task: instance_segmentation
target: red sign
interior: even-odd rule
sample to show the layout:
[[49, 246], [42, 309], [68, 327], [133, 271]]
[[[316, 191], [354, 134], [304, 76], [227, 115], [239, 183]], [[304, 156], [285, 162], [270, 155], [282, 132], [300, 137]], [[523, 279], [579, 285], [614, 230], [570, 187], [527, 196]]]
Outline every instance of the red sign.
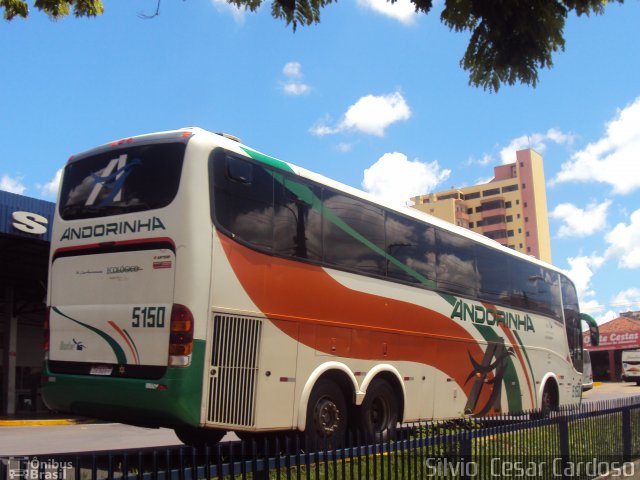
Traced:
[[640, 348], [640, 332], [620, 332], [600, 333], [600, 343], [598, 347], [591, 346], [589, 332], [585, 333], [583, 339], [585, 348], [591, 351], [610, 350]]

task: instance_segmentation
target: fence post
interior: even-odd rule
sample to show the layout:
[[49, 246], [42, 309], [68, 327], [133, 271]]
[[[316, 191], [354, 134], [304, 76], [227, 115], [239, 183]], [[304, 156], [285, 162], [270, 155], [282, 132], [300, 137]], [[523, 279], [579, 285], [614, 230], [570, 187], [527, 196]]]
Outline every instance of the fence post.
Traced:
[[558, 418], [559, 418], [559, 432], [560, 450], [562, 470], [562, 478], [568, 478], [565, 473], [568, 472], [570, 454], [569, 441], [569, 433], [567, 413], [566, 411], [562, 411]]
[[459, 459], [460, 475], [461, 480], [475, 476], [476, 471], [473, 464], [472, 453], [472, 437], [469, 431], [465, 429], [462, 433], [460, 440], [460, 455]]
[[632, 441], [631, 422], [631, 411], [630, 406], [626, 406], [622, 411], [622, 429], [623, 451], [623, 462], [631, 462]]

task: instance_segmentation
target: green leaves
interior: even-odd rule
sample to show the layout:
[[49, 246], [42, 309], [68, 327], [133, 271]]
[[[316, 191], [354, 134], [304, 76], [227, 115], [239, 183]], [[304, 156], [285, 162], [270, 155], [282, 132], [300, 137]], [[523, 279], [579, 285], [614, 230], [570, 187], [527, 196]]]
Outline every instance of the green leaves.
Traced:
[[536, 87], [538, 80], [538, 72], [540, 68], [549, 68], [553, 66], [552, 55], [559, 50], [564, 50], [565, 41], [563, 35], [563, 31], [568, 13], [574, 9], [578, 15], [593, 13], [602, 13], [604, 4], [602, 0], [456, 0], [447, 0], [440, 18], [444, 24], [457, 31], [471, 31], [471, 37], [466, 51], [461, 61], [461, 66], [470, 73], [469, 81], [471, 85], [497, 92], [502, 84], [512, 85], [518, 82]]
[[[35, 0], [34, 4], [35, 8], [44, 12], [52, 18], [57, 19], [67, 16], [70, 13], [72, 6], [75, 17], [93, 17], [100, 15], [105, 11], [101, 0]], [[29, 12], [28, 3], [24, 0], [0, 0], [0, 8], [4, 8], [4, 19], [11, 20], [17, 16], [24, 18], [28, 16]]]
[[287, 25], [291, 25], [295, 32], [298, 24], [307, 25], [315, 24], [320, 22], [320, 9], [333, 2], [333, 0], [273, 0], [272, 7], [272, 16], [276, 18], [284, 19]]
[[26, 18], [28, 14], [28, 6], [26, 1], [20, 0], [0, 0], [0, 7], [4, 8], [4, 15], [3, 15], [6, 20], [10, 20], [17, 16], [21, 17]]

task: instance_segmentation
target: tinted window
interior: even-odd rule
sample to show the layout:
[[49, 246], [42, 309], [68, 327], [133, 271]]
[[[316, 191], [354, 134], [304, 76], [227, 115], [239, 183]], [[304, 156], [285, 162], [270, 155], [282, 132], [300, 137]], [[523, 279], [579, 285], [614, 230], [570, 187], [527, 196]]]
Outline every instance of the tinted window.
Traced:
[[511, 287], [509, 272], [509, 256], [504, 253], [483, 245], [476, 244], [475, 248], [479, 285], [479, 295], [481, 299], [494, 303], [509, 303]]
[[538, 304], [538, 287], [539, 281], [543, 278], [541, 274], [541, 269], [539, 266], [515, 257], [511, 259], [510, 271], [511, 273], [511, 285], [512, 289], [511, 296], [511, 304], [515, 307], [533, 310], [537, 310]]
[[66, 220], [106, 216], [166, 207], [175, 197], [179, 186], [186, 143], [169, 143], [140, 146], [111, 150], [97, 155], [71, 162], [65, 168], [62, 183], [59, 210], [62, 217]]
[[543, 280], [538, 281], [538, 311], [546, 315], [549, 315], [559, 320], [562, 318], [561, 312], [560, 295], [560, 284], [559, 275], [555, 272], [543, 268], [542, 271]]
[[488, 196], [495, 195], [500, 193], [500, 189], [498, 188], [493, 188], [495, 189], [491, 189], [483, 191], [482, 194], [484, 196]]
[[505, 208], [505, 205], [503, 200], [495, 200], [493, 201], [485, 202], [481, 205], [482, 209], [482, 211], [488, 211], [494, 209], [498, 209]]
[[272, 249], [273, 243], [273, 220], [274, 214], [273, 203], [274, 177], [265, 169], [242, 158], [233, 156], [221, 150], [214, 152], [213, 171], [214, 192], [212, 209], [216, 220], [220, 226], [243, 241], [262, 248]]
[[470, 240], [443, 230], [437, 230], [437, 270], [436, 275], [438, 288], [448, 291], [462, 294], [470, 296], [477, 296], [478, 278], [475, 266], [475, 258], [474, 243]]
[[386, 269], [384, 253], [384, 215], [382, 209], [356, 199], [325, 189], [323, 196], [324, 211], [323, 220], [323, 254], [325, 262], [339, 266], [356, 269], [366, 273], [384, 275]]
[[577, 294], [574, 285], [565, 277], [561, 275], [561, 286], [563, 309], [566, 330], [569, 349], [573, 364], [577, 371], [582, 371], [582, 340], [581, 323]]
[[278, 254], [320, 261], [322, 260], [322, 229], [321, 210], [318, 204], [321, 197], [321, 189], [307, 182], [285, 178], [280, 174], [275, 173], [274, 177], [276, 180], [275, 193], [274, 242], [274, 252]]
[[387, 273], [389, 277], [409, 282], [431, 285], [427, 280], [435, 281], [435, 268], [436, 264], [435, 235], [434, 228], [394, 213], [387, 213], [385, 221], [386, 239], [386, 253], [395, 259], [387, 262]]
[[507, 231], [503, 229], [501, 230], [497, 230], [483, 233], [485, 234], [483, 235], [494, 240], [505, 238], [507, 237]]

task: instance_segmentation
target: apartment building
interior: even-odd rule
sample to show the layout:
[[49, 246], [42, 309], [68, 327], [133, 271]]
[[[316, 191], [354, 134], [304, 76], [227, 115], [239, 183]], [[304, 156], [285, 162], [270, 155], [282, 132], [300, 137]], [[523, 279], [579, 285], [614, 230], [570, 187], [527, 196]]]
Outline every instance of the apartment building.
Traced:
[[482, 234], [504, 245], [547, 262], [551, 262], [551, 252], [543, 160], [541, 155], [532, 149], [516, 151], [516, 161], [510, 164], [494, 167], [494, 177], [490, 182], [475, 186], [422, 195], [410, 199], [414, 202], [413, 207], [442, 219]]

